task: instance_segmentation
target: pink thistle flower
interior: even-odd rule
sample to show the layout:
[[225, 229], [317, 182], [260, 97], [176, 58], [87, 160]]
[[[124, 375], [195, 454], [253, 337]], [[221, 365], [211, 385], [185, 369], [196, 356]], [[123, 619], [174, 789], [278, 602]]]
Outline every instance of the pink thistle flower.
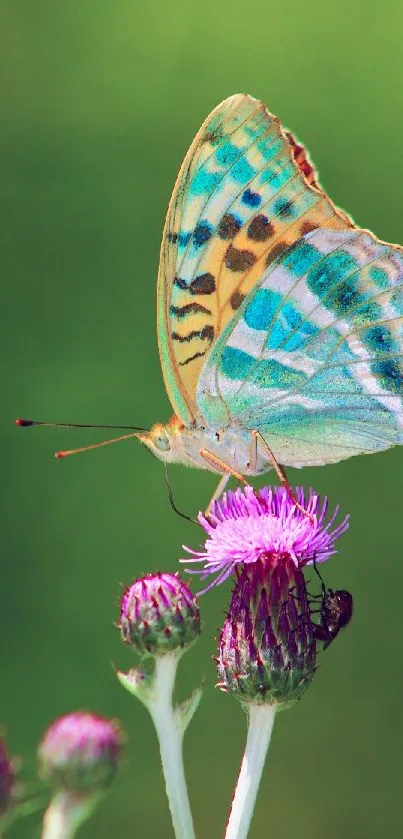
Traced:
[[155, 574], [150, 574], [136, 580], [125, 590], [121, 599], [120, 612], [120, 628], [123, 641], [132, 646], [142, 655], [159, 656], [174, 652], [180, 653], [197, 639], [200, 633], [200, 612], [197, 599], [192, 593], [188, 586], [180, 577], [178, 573], [160, 572]]
[[104, 789], [110, 784], [116, 774], [124, 737], [116, 722], [87, 712], [79, 711], [61, 717], [54, 721], [45, 733], [38, 750], [41, 775], [57, 788], [80, 794]]
[[12, 806], [16, 783], [14, 771], [11, 759], [10, 759], [7, 751], [5, 739], [0, 731], [0, 820], [9, 811]]
[[336, 526], [335, 522], [339, 508], [326, 520], [328, 509], [327, 497], [321, 502], [319, 495], [310, 489], [307, 499], [303, 488], [296, 488], [295, 497], [302, 509], [298, 508], [285, 487], [266, 487], [259, 491], [247, 486], [234, 492], [229, 491], [213, 504], [209, 517], [199, 513], [198, 520], [208, 535], [203, 551], [197, 551], [184, 547], [194, 558], [182, 562], [205, 563], [200, 571], [186, 569], [188, 573], [199, 574], [203, 581], [215, 574], [214, 579], [203, 591], [223, 582], [239, 567], [265, 560], [270, 564], [274, 558], [291, 558], [297, 567], [301, 568], [307, 564], [323, 562], [336, 552], [335, 543], [337, 538], [348, 529], [348, 515]]
[[251, 703], [273, 705], [279, 708], [288, 708], [301, 697], [312, 680], [316, 669], [316, 644], [313, 624], [311, 620], [310, 603], [302, 570], [289, 555], [261, 559], [243, 566], [232, 593], [229, 609], [220, 634], [217, 664], [219, 679], [218, 688], [232, 694], [245, 706]]

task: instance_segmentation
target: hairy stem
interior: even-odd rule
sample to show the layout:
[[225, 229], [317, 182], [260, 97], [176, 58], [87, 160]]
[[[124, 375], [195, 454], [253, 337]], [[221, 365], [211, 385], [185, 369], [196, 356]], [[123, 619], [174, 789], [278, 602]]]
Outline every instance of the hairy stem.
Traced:
[[249, 708], [249, 717], [247, 741], [233, 800], [226, 832], [225, 839], [245, 839], [248, 835], [250, 825], [254, 810], [258, 790], [272, 731], [276, 709], [275, 705], [251, 704]]
[[51, 801], [44, 815], [43, 826], [42, 839], [72, 839], [76, 834], [79, 827], [90, 815], [99, 797], [95, 796], [77, 797], [68, 792], [62, 791], [56, 794]]
[[153, 697], [146, 703], [153, 720], [158, 737], [162, 764], [168, 800], [174, 828], [176, 839], [194, 839], [195, 835], [184, 773], [182, 748], [183, 744], [183, 732], [178, 715], [176, 715], [172, 705], [172, 696], [179, 657], [174, 654], [168, 654], [156, 658], [153, 687]]

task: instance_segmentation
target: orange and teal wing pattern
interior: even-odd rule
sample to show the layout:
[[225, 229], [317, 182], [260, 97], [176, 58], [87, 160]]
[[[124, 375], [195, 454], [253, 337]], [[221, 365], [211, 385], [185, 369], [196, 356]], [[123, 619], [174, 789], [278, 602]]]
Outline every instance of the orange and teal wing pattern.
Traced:
[[162, 240], [158, 284], [158, 330], [160, 355], [166, 388], [176, 415], [187, 425], [201, 416], [196, 394], [201, 371], [212, 348], [230, 321], [237, 321], [239, 309], [245, 298], [267, 270], [268, 266], [301, 237], [316, 229], [351, 230], [354, 226], [350, 218], [335, 207], [318, 184], [317, 176], [305, 150], [266, 108], [261, 102], [246, 95], [236, 95], [224, 101], [208, 116], [191, 145], [180, 170], [169, 206]]

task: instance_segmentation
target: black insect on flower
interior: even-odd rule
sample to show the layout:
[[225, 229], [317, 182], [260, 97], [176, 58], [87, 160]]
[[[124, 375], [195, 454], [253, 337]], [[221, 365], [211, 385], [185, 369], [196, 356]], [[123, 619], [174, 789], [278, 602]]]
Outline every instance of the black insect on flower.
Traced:
[[314, 561], [314, 568], [321, 582], [321, 594], [313, 597], [312, 600], [315, 601], [319, 598], [321, 602], [319, 610], [311, 610], [311, 615], [319, 611], [319, 623], [313, 622], [314, 637], [319, 641], [323, 641], [323, 651], [327, 648], [337, 636], [341, 629], [349, 623], [352, 617], [353, 611], [353, 598], [351, 593], [344, 589], [340, 590], [336, 590], [326, 587], [323, 578]]
[[313, 624], [315, 638], [322, 641], [324, 650], [331, 644], [338, 634], [340, 630], [350, 622], [353, 611], [353, 598], [351, 593], [346, 590], [334, 590], [328, 587], [322, 594], [322, 601], [320, 613], [320, 624]]

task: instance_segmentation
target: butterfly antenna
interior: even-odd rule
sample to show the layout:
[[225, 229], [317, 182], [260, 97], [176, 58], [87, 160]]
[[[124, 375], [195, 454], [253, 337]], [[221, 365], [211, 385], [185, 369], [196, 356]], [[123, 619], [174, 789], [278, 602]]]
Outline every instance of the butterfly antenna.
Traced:
[[57, 451], [54, 456], [59, 459], [75, 454], [98, 448], [130, 438], [135, 437], [137, 432], [145, 431], [146, 429], [130, 426], [105, 425], [70, 423], [61, 423], [38, 421], [27, 419], [16, 419], [15, 424], [20, 427], [41, 426], [45, 427], [68, 428], [92, 428], [115, 429], [128, 430], [132, 433], [127, 434], [108, 440], [78, 448], [70, 450]]
[[168, 464], [164, 463], [165, 475], [166, 482], [168, 490], [168, 495], [170, 504], [175, 513], [179, 515], [182, 518], [192, 523], [199, 523], [194, 519], [181, 512], [176, 506], [174, 502], [171, 484], [170, 482], [167, 465]]
[[47, 427], [74, 428], [94, 428], [113, 429], [130, 430], [136, 432], [142, 432], [147, 430], [139, 427], [129, 426], [97, 424], [64, 423], [37, 421], [29, 419], [23, 419], [19, 418], [14, 421], [17, 426], [22, 427], [40, 426]]

